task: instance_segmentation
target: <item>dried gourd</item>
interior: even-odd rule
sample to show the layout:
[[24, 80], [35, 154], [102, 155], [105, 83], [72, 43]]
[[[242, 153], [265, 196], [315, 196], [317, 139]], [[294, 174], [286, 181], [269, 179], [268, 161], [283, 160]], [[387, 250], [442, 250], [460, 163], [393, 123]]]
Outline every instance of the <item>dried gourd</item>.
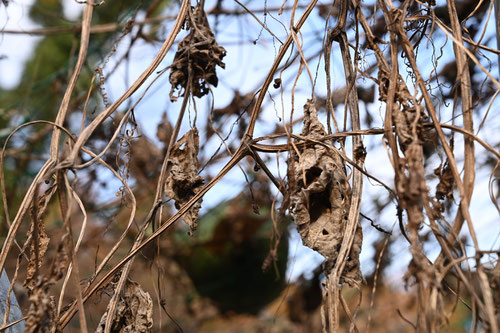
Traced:
[[[288, 174], [290, 178], [290, 193], [291, 211], [304, 245], [323, 255], [325, 259], [324, 266], [325, 274], [329, 274], [336, 263], [343, 239], [352, 196], [342, 159], [329, 142], [319, 142], [326, 134], [323, 125], [319, 122], [316, 109], [313, 101], [309, 100], [304, 107], [304, 124], [301, 139], [295, 141], [298, 151], [293, 150], [288, 164]], [[362, 234], [359, 224], [356, 229], [354, 238], [340, 282], [346, 282], [352, 285], [358, 285], [362, 279], [359, 267], [359, 254], [361, 250]]]

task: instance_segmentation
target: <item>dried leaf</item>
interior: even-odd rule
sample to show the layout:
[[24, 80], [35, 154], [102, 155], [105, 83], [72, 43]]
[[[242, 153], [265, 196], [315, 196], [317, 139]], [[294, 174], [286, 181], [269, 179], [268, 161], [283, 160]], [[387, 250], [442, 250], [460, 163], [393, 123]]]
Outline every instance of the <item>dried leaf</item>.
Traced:
[[38, 332], [38, 333], [51, 332], [53, 327], [55, 327], [55, 315], [56, 305], [54, 296], [49, 296], [48, 291], [50, 283], [42, 282], [29, 292], [29, 300], [30, 304], [25, 325], [25, 332], [31, 333]]
[[[180, 139], [177, 142], [172, 149], [169, 161], [170, 173], [167, 181], [165, 185], [165, 195], [170, 198], [174, 199], [176, 208], [178, 209], [190, 200], [195, 195], [200, 191], [204, 183], [203, 177], [198, 174], [198, 161], [197, 157], [199, 149], [199, 140], [197, 128], [193, 128]], [[196, 203], [183, 216], [184, 221], [189, 225], [191, 234], [197, 227], [198, 213], [201, 206], [201, 199]]]
[[163, 113], [161, 122], [158, 124], [157, 129], [157, 134], [156, 132], [157, 137], [163, 144], [165, 149], [167, 149], [169, 145], [171, 137], [173, 130], [173, 128], [167, 117], [166, 113]]
[[71, 235], [67, 233], [63, 235], [63, 236], [58, 246], [55, 258], [51, 268], [51, 271], [49, 279], [53, 282], [60, 280], [67, 272], [71, 259], [72, 244]]
[[[24, 286], [30, 289], [33, 289], [35, 285], [35, 273], [42, 265], [44, 257], [49, 245], [50, 239], [46, 232], [43, 216], [47, 209], [48, 203], [55, 190], [55, 187], [49, 187], [43, 194], [36, 203], [38, 209], [34, 209], [34, 205], [31, 206], [30, 213], [32, 222], [29, 230], [27, 234], [28, 236], [25, 245], [30, 247], [30, 256], [27, 268], [27, 275], [24, 284]], [[34, 227], [35, 223], [37, 227], [35, 232]]]
[[[131, 280], [128, 280], [118, 302], [114, 319], [112, 323], [111, 332], [131, 333], [134, 332], [152, 332], [153, 324], [153, 305], [151, 297], [148, 293], [143, 290], [139, 284]], [[109, 306], [108, 304], [108, 308], [101, 319], [98, 327], [95, 333], [101, 333], [105, 331], [105, 327]]]
[[[345, 226], [347, 222], [351, 199], [351, 192], [342, 160], [333, 150], [334, 148], [325, 143], [306, 146], [300, 150], [300, 156], [293, 152], [289, 164], [289, 174], [292, 179], [290, 186], [291, 194], [290, 199], [292, 212], [304, 245], [316, 251], [325, 257], [324, 269], [327, 274], [335, 265], [344, 235]], [[355, 238], [349, 254], [345, 268], [340, 281], [353, 285], [360, 284], [362, 278], [359, 266], [359, 254], [361, 250], [362, 234], [359, 224], [355, 233]], [[323, 125], [318, 121], [316, 108], [311, 100], [304, 106], [304, 124], [302, 135], [308, 139], [316, 140], [326, 135]]]
[[[396, 130], [400, 147], [404, 153], [407, 147], [407, 146], [415, 140], [413, 128], [416, 123], [420, 127], [422, 122], [426, 120], [425, 112], [423, 112], [423, 106], [416, 101], [415, 97], [411, 94], [402, 77], [399, 74], [396, 81], [394, 101], [392, 109], [392, 120]], [[379, 100], [382, 101], [387, 102], [389, 96], [390, 76], [389, 72], [381, 70], [378, 74], [378, 77], [380, 81], [379, 90], [380, 95]]]
[[130, 173], [136, 180], [139, 185], [145, 188], [151, 188], [156, 186], [159, 166], [162, 161], [162, 152], [160, 148], [145, 136], [140, 136], [138, 139], [130, 140], [129, 149], [129, 160], [128, 164]]
[[497, 261], [497, 262], [494, 268], [489, 271], [490, 274], [489, 279], [490, 286], [493, 292], [493, 299], [494, 303], [495, 311], [496, 314], [500, 313], [500, 261]]
[[[38, 246], [35, 246], [34, 240], [31, 240], [30, 249], [30, 255], [28, 263], [27, 271], [27, 275], [24, 283], [26, 287], [27, 286], [33, 286], [34, 281], [33, 279], [35, 275], [36, 270], [40, 268], [43, 262], [43, 259], [49, 245], [50, 239], [46, 233], [45, 224], [44, 226], [43, 220], [40, 219], [37, 221], [38, 225]], [[29, 235], [33, 235], [33, 226], [32, 224], [28, 233]]]
[[252, 108], [254, 104], [254, 95], [251, 93], [242, 95], [237, 91], [235, 91], [233, 98], [227, 105], [227, 106], [223, 108], [213, 109], [213, 122], [219, 122], [221, 118], [225, 116], [234, 115], [240, 115], [241, 112]]
[[447, 162], [434, 170], [434, 174], [439, 177], [439, 182], [436, 188], [436, 192], [435, 197], [438, 200], [448, 199], [449, 200], [453, 200], [453, 190], [455, 185], [455, 181], [452, 172], [448, 162]]
[[[177, 96], [173, 96], [176, 89], [182, 90], [186, 88], [189, 83], [188, 80], [190, 75], [191, 87], [191, 91], [194, 96], [201, 97], [209, 93], [208, 83], [217, 87], [218, 81], [216, 73], [216, 65], [225, 68], [225, 65], [222, 60], [226, 54], [226, 50], [222, 47], [218, 45], [212, 32], [204, 11], [200, 5], [197, 5], [192, 13], [186, 20], [191, 31], [178, 45], [178, 50], [175, 55], [169, 79], [172, 86], [170, 96], [172, 101], [177, 100]], [[183, 92], [178, 94], [183, 96]]]
[[[48, 237], [46, 233], [42, 217], [47, 209], [51, 196], [56, 192], [57, 186], [50, 186], [40, 198], [36, 205], [37, 209], [31, 209], [32, 220], [37, 224], [37, 230], [38, 246], [35, 246], [34, 239], [35, 234], [33, 229], [34, 223], [32, 223], [25, 246], [30, 246], [31, 252], [27, 270], [27, 276], [25, 283], [28, 292], [30, 304], [25, 325], [25, 332], [59, 332], [61, 331], [57, 326], [56, 321], [56, 305], [55, 298], [49, 294], [51, 286], [63, 277], [67, 272], [71, 257], [72, 241], [69, 227], [63, 236], [59, 244], [53, 261], [51, 266], [49, 275], [35, 275], [36, 270], [42, 265], [44, 255], [47, 250], [50, 239]], [[38, 258], [38, 267], [37, 266], [37, 256]], [[35, 255], [38, 250], [38, 256]]]

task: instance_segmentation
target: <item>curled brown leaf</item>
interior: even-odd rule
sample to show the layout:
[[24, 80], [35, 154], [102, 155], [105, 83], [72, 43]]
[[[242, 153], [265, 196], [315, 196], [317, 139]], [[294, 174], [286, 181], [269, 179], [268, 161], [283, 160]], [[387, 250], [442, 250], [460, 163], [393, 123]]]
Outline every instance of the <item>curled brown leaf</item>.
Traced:
[[[209, 93], [209, 85], [218, 86], [218, 78], [216, 74], [216, 65], [225, 68], [225, 65], [222, 60], [226, 54], [226, 50], [217, 44], [213, 33], [210, 27], [205, 12], [199, 4], [189, 16], [186, 20], [190, 33], [183, 40], [179, 42], [177, 51], [174, 58], [169, 79], [172, 86], [170, 96], [172, 101], [177, 100], [178, 96], [173, 96], [176, 89], [185, 91], [187, 86], [191, 83], [191, 93], [197, 97], [201, 97]], [[179, 92], [180, 97], [184, 94]]]
[[25, 332], [33, 333], [36, 332], [46, 333], [51, 332], [54, 327], [56, 327], [55, 322], [55, 313], [56, 305], [54, 296], [49, 296], [49, 288], [51, 284], [44, 281], [41, 281], [33, 290], [29, 292], [29, 300], [30, 304], [25, 325]]
[[43, 220], [39, 219], [36, 221], [38, 230], [37, 231], [37, 243], [35, 246], [35, 241], [33, 238], [33, 229], [34, 225], [32, 224], [28, 233], [28, 238], [30, 242], [30, 253], [27, 270], [27, 275], [25, 280], [24, 285], [29, 288], [33, 288], [36, 281], [34, 280], [36, 271], [40, 268], [43, 262], [43, 259], [48, 247], [50, 240], [46, 232], [45, 226]]
[[[152, 332], [153, 324], [153, 305], [151, 297], [148, 292], [144, 291], [139, 284], [129, 279], [126, 284], [118, 302], [114, 318], [110, 332], [130, 333], [135, 332], [147, 333], [145, 332]], [[108, 309], [102, 317], [98, 327], [95, 333], [100, 333], [105, 332], [105, 327], [109, 306], [108, 304]]]
[[[170, 171], [169, 176], [165, 185], [165, 195], [175, 200], [175, 205], [177, 209], [186, 203], [196, 194], [200, 191], [204, 183], [203, 177], [198, 174], [198, 161], [197, 157], [199, 149], [199, 139], [197, 129], [193, 128], [180, 139], [176, 143], [172, 148], [169, 163]], [[198, 213], [201, 206], [201, 199], [189, 210], [183, 216], [184, 221], [189, 225], [191, 234], [197, 227]]]

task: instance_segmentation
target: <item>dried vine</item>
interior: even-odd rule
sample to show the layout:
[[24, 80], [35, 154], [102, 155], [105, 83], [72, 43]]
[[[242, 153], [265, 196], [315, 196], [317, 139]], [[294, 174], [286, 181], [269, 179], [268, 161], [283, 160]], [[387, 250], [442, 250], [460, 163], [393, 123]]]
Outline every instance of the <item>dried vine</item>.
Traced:
[[[86, 0], [81, 23], [75, 27], [34, 31], [41, 34], [80, 32], [78, 54], [53, 122], [40, 120], [21, 124], [5, 140], [0, 163], [4, 219], [8, 229], [0, 255], [0, 271], [12, 264], [15, 269], [8, 296], [22, 275], [29, 305], [25, 312], [26, 331], [62, 331], [78, 312], [79, 328], [87, 332], [89, 300], [106, 291], [110, 298], [96, 331], [153, 331], [153, 307], [158, 306], [180, 327], [165, 309], [158, 281], [156, 300], [129, 276], [140, 261], [134, 259], [156, 245], [155, 269], [162, 271], [160, 236], [168, 237], [175, 222], [182, 218], [189, 226], [189, 236], [197, 233], [203, 197], [237, 165], [243, 170], [254, 211], [259, 212], [258, 198], [248, 177], [247, 164], [276, 187], [272, 206], [273, 232], [279, 233], [285, 214], [292, 216], [303, 244], [324, 257], [324, 263], [314, 274], [323, 274], [321, 306], [317, 313], [324, 332], [344, 332], [343, 315], [348, 318], [350, 330], [361, 331], [362, 320], [357, 317], [366, 283], [362, 266], [362, 242], [370, 227], [362, 226], [361, 215], [380, 233], [390, 223], [380, 223], [386, 205], [394, 208], [402, 237], [387, 233], [375, 262], [366, 328], [371, 324], [377, 289], [389, 242], [401, 241], [411, 258], [402, 279], [417, 304], [412, 320], [398, 314], [418, 332], [436, 332], [448, 327], [459, 303], [471, 309], [472, 327], [498, 333], [497, 317], [500, 310], [498, 248], [487, 250], [478, 237], [477, 218], [472, 212], [477, 168], [492, 167], [489, 190], [494, 206], [498, 209], [498, 196], [493, 189], [498, 179], [498, 140], [480, 135], [489, 124], [486, 118], [494, 104], [500, 84], [485, 66], [500, 53], [483, 40], [486, 33], [467, 21], [493, 11], [493, 1], [405, 1], [375, 0], [370, 6], [358, 0], [341, 0], [329, 5], [313, 0], [306, 5], [292, 5], [254, 11], [237, 1], [239, 15], [249, 15], [261, 31], [280, 44], [262, 82], [248, 93], [238, 86], [231, 103], [225, 108], [214, 109], [218, 85], [224, 75], [226, 48], [210, 25], [211, 16], [226, 15], [222, 2], [207, 11], [202, 0], [191, 8], [191, 1], [183, 0], [174, 22], [152, 62], [128, 88], [110, 105], [106, 94], [102, 112], [90, 120], [87, 111], [90, 99], [100, 101], [94, 92], [104, 89], [108, 75], [102, 74], [116, 47], [98, 70], [101, 82], [94, 88], [95, 73], [83, 100], [75, 98], [76, 83], [81, 83], [92, 34], [113, 31], [124, 25], [92, 26], [92, 17], [102, 4]], [[120, 232], [104, 255], [97, 250], [93, 274], [82, 273], [85, 242], [91, 230], [93, 208], [81, 185], [97, 166], [110, 171], [120, 183], [119, 200], [111, 205], [127, 215]], [[6, 153], [20, 152], [8, 147], [15, 133], [37, 124], [51, 125], [50, 151], [10, 219], [5, 167]], [[139, 132], [135, 117], [136, 108], [168, 71], [171, 104], [182, 98], [174, 128], [165, 112], [157, 135], [164, 149], [143, 148], [156, 145], [150, 141], [133, 137]], [[392, 179], [382, 180], [367, 166], [374, 144], [386, 149]], [[364, 195], [364, 178], [378, 183], [388, 201], [373, 221], [361, 212], [383, 200]], [[304, 33], [306, 23], [319, 18], [323, 24], [321, 50], [311, 57]], [[135, 34], [132, 40], [147, 39], [142, 28], [166, 16], [135, 21], [136, 10], [116, 44], [128, 34]], [[208, 155], [196, 122], [208, 125], [207, 142], [215, 132], [228, 152]], [[275, 132], [259, 138], [255, 134], [264, 121], [267, 105], [274, 104], [277, 121]], [[46, 223], [53, 202], [59, 204], [60, 232], [57, 238], [49, 238]], [[256, 14], [275, 12], [286, 33], [274, 31], [264, 18], [262, 22]], [[77, 135], [70, 132], [69, 116], [78, 112], [82, 105], [81, 132]], [[299, 116], [295, 110], [299, 85], [310, 93]], [[265, 267], [277, 258], [280, 235], [275, 235]], [[212, 178], [200, 170], [200, 163], [211, 166], [226, 158]], [[378, 103], [381, 128], [373, 128], [370, 104]], [[454, 59], [438, 71], [445, 47], [453, 49]], [[357, 305], [346, 299], [344, 291], [352, 287], [360, 299]], [[157, 70], [169, 52], [173, 53], [172, 63], [162, 70]], [[205, 118], [199, 100], [213, 100]], [[9, 295], [1, 329], [8, 328]], [[436, 60], [429, 71], [423, 48]], [[179, 41], [175, 53], [171, 50], [183, 27], [187, 32]], [[440, 253], [434, 260], [426, 248], [431, 245]], [[279, 163], [286, 161], [287, 174], [281, 176]], [[289, 27], [279, 16], [289, 10]], [[279, 218], [274, 218], [276, 203], [281, 203]], [[333, 66], [340, 68], [341, 80], [334, 76]], [[153, 13], [159, 2], [153, 2], [146, 15]], [[483, 259], [486, 254], [496, 255], [489, 264]], [[264, 154], [276, 157], [277, 169]], [[79, 224], [72, 222], [75, 215], [83, 216]], [[440, 98], [451, 104], [450, 108], [440, 105]], [[436, 46], [441, 43], [441, 55], [436, 57]], [[319, 76], [321, 56], [325, 67]], [[230, 119], [234, 122], [229, 131], [225, 128]], [[302, 133], [293, 133], [301, 122]], [[133, 96], [143, 86], [142, 96]], [[138, 182], [130, 186], [129, 176]], [[451, 115], [452, 124], [442, 117]], [[480, 161], [487, 155], [489, 165]], [[277, 103], [283, 110], [278, 117]]]

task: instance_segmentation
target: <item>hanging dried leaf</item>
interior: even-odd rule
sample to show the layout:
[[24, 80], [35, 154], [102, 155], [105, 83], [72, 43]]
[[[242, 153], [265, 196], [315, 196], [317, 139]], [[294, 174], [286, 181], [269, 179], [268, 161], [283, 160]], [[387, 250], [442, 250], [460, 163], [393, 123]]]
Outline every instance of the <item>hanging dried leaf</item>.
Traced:
[[[192, 13], [189, 14], [186, 22], [190, 32], [178, 45], [178, 49], [174, 58], [169, 79], [172, 86], [170, 96], [172, 101], [177, 100], [178, 96], [174, 96], [175, 89], [187, 89], [189, 75], [191, 76], [192, 88], [191, 92], [194, 96], [201, 97], [209, 93], [208, 83], [216, 87], [218, 83], [218, 78], [216, 74], [216, 65], [225, 68], [225, 65], [222, 60], [226, 54], [226, 50], [222, 47], [218, 45], [209, 25], [205, 12], [201, 6], [197, 5]], [[184, 94], [179, 92], [180, 97]]]
[[55, 313], [56, 305], [54, 296], [49, 296], [48, 291], [50, 283], [42, 282], [34, 288], [33, 291], [29, 292], [29, 300], [30, 304], [25, 325], [25, 332], [32, 333], [36, 332], [40, 333], [51, 332], [55, 325]]
[[[131, 280], [128, 280], [118, 302], [114, 318], [110, 332], [130, 333], [135, 332], [152, 332], [153, 324], [153, 320], [152, 316], [153, 312], [153, 305], [151, 297], [148, 293], [143, 290], [139, 284]], [[101, 333], [105, 331], [105, 326], [109, 309], [109, 304], [108, 308], [101, 319], [98, 327], [95, 333]]]
[[445, 198], [449, 200], [453, 200], [453, 190], [455, 185], [455, 181], [450, 167], [448, 161], [444, 165], [440, 165], [439, 167], [434, 170], [434, 174], [439, 177], [439, 183], [436, 187], [436, 191], [435, 198], [438, 200], [444, 200]]
[[[70, 228], [66, 228], [66, 233], [63, 235], [59, 244], [48, 275], [45, 274], [35, 275], [35, 273], [42, 264], [44, 255], [47, 250], [50, 239], [48, 238], [42, 218], [46, 211], [51, 198], [58, 186], [51, 186], [31, 207], [32, 224], [24, 247], [30, 246], [30, 258], [28, 263], [27, 276], [25, 283], [28, 292], [30, 304], [25, 325], [25, 332], [60, 332], [61, 330], [57, 327], [56, 320], [56, 305], [55, 298], [49, 294], [51, 287], [67, 273], [69, 264], [71, 260], [72, 241]], [[36, 233], [34, 231], [35, 224], [37, 226]], [[34, 239], [37, 239], [37, 244], [35, 245]]]
[[[23, 285], [29, 289], [34, 289], [36, 282], [36, 278], [35, 274], [42, 265], [46, 251], [47, 251], [50, 240], [46, 232], [45, 223], [44, 225], [43, 217], [47, 209], [50, 199], [55, 192], [56, 188], [55, 186], [50, 186], [40, 197], [38, 200], [34, 200], [34, 202], [30, 208], [30, 214], [32, 222], [29, 230], [27, 234], [28, 237], [25, 243], [25, 247], [30, 247], [30, 257], [28, 263], [26, 279]], [[36, 233], [34, 228], [36, 224]]]
[[138, 139], [130, 140], [129, 147], [129, 157], [130, 159], [128, 163], [130, 173], [136, 180], [139, 185], [145, 188], [151, 188], [156, 186], [159, 166], [162, 161], [162, 151], [157, 145], [145, 136], [140, 136]]
[[[325, 257], [324, 270], [328, 274], [335, 265], [344, 235], [351, 201], [351, 192], [342, 160], [328, 143], [304, 146], [300, 151], [300, 156], [292, 152], [289, 166], [291, 211], [293, 215], [303, 242], [307, 246], [321, 254]], [[362, 278], [359, 266], [359, 254], [361, 250], [362, 236], [361, 227], [358, 225], [341, 280], [355, 286], [360, 283]], [[311, 140], [318, 140], [326, 135], [323, 125], [319, 122], [313, 101], [309, 100], [304, 107], [304, 124], [302, 136]]]
[[169, 149], [168, 148], [173, 130], [173, 128], [167, 117], [166, 112], [164, 112], [162, 116], [161, 122], [158, 124], [156, 133], [157, 137], [163, 144], [165, 149]]
[[247, 126], [246, 119], [243, 117], [241, 117], [241, 114], [253, 108], [255, 101], [255, 95], [251, 93], [246, 94], [242, 95], [237, 91], [235, 91], [232, 99], [226, 106], [222, 108], [214, 109], [211, 113], [210, 117], [211, 121], [207, 122], [206, 131], [206, 136], [207, 140], [217, 131], [221, 131], [221, 129], [228, 117], [236, 115], [238, 118], [238, 134], [242, 136]]
[[489, 280], [490, 286], [493, 292], [493, 298], [495, 310], [495, 314], [496, 314], [500, 313], [500, 261], [498, 261], [493, 269], [489, 270]]
[[63, 236], [57, 248], [55, 258], [52, 264], [49, 279], [52, 283], [59, 280], [66, 274], [68, 268], [71, 261], [72, 241], [69, 233], [63, 234]]
[[[203, 177], [198, 174], [198, 161], [197, 157], [199, 149], [199, 139], [197, 129], [193, 128], [188, 132], [179, 140], [175, 144], [172, 149], [169, 161], [170, 172], [165, 187], [165, 195], [175, 200], [175, 207], [178, 209], [192, 198], [196, 194], [200, 191], [204, 181]], [[198, 213], [201, 206], [201, 198], [196, 204], [192, 206], [190, 210], [186, 212], [183, 216], [184, 221], [190, 226], [190, 235], [197, 227]]]
[[28, 232], [28, 240], [26, 241], [30, 243], [30, 255], [28, 263], [27, 271], [27, 275], [25, 280], [24, 285], [31, 289], [34, 285], [35, 281], [34, 279], [36, 271], [40, 268], [43, 262], [43, 259], [49, 245], [50, 239], [46, 233], [45, 226], [42, 219], [36, 219], [37, 227], [37, 244], [35, 244], [34, 235], [33, 225], [32, 223]]

